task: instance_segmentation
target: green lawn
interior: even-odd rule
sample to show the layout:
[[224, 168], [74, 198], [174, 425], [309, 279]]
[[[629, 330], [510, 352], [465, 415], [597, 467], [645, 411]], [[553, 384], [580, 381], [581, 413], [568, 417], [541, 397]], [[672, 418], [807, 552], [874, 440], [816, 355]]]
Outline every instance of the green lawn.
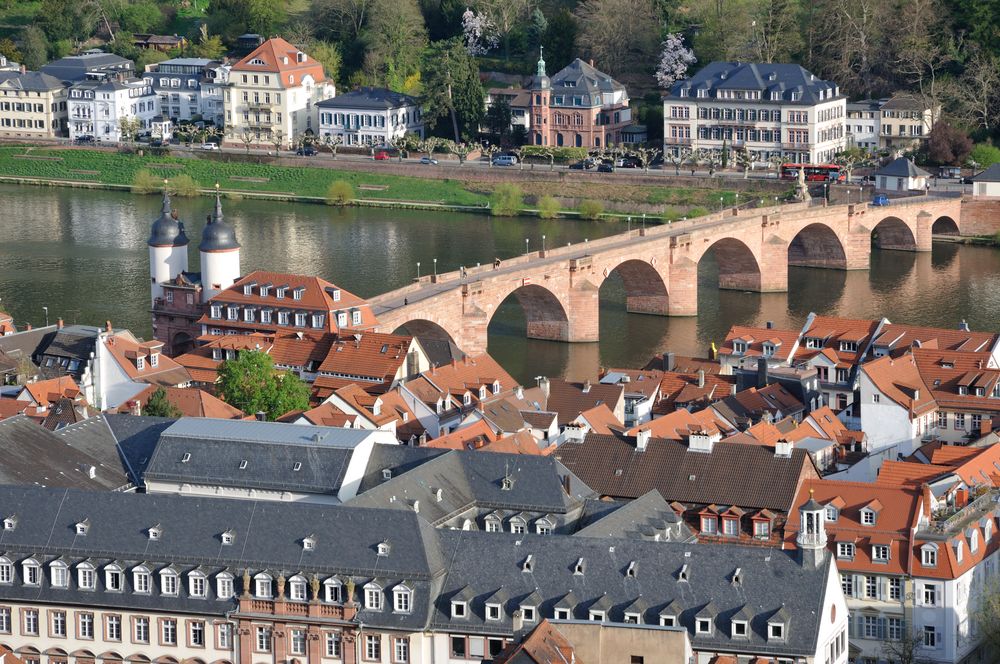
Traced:
[[[183, 173], [189, 175], [202, 187], [209, 188], [218, 182], [224, 190], [269, 192], [324, 198], [331, 181], [347, 180], [354, 186], [359, 198], [373, 198], [403, 201], [441, 202], [454, 205], [478, 205], [486, 202], [487, 195], [466, 190], [460, 182], [453, 180], [427, 179], [362, 172], [217, 161], [208, 159], [127, 155], [93, 150], [55, 149], [32, 149], [21, 147], [1, 147], [0, 152], [0, 175], [87, 181], [130, 186], [138, 170], [147, 169], [158, 177], [169, 178]], [[25, 154], [42, 157], [60, 157], [60, 160], [27, 159], [14, 156]], [[267, 179], [261, 183], [237, 178]], [[369, 185], [379, 189], [366, 191], [360, 185]]]

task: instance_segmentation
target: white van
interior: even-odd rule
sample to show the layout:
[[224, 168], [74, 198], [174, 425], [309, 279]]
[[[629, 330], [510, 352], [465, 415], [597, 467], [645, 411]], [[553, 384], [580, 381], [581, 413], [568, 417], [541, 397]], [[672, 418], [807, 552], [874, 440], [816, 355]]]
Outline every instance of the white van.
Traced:
[[495, 166], [513, 166], [517, 164], [517, 157], [510, 155], [499, 155], [493, 158], [492, 163]]

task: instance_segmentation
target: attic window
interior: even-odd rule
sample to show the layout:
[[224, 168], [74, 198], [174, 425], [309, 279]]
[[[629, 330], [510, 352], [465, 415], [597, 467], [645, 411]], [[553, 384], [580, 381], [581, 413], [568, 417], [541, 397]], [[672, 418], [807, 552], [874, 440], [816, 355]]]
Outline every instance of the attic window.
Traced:
[[76, 534], [83, 536], [87, 535], [90, 525], [89, 519], [85, 518], [83, 521], [79, 522], [75, 525]]
[[868, 508], [864, 508], [860, 511], [861, 521], [861, 525], [871, 526], [875, 524], [876, 520], [876, 513], [872, 510]]
[[263, 66], [267, 64], [262, 60], [263, 59], [258, 58], [255, 58], [248, 63], [251, 65]]
[[741, 354], [745, 352], [747, 348], [745, 343], [737, 341], [733, 343], [734, 353]]
[[156, 541], [160, 539], [162, 535], [162, 530], [158, 523], [157, 525], [153, 526], [148, 529], [148, 538], [153, 541]]
[[302, 465], [301, 462], [295, 462], [293, 465], [293, 472], [297, 472], [301, 470]]
[[18, 522], [18, 518], [15, 514], [10, 516], [5, 518], [3, 522], [3, 527], [5, 531], [10, 531], [15, 529]]
[[785, 627], [784, 623], [768, 623], [768, 639], [783, 640], [785, 637]]
[[712, 632], [711, 626], [712, 622], [710, 618], [696, 618], [696, 633], [704, 635], [709, 634]]
[[525, 560], [522, 566], [522, 571], [527, 572], [532, 572], [534, 560], [533, 559], [533, 554], [529, 554]]
[[382, 479], [384, 480], [388, 480], [392, 478], [392, 470], [387, 468], [382, 470]]
[[660, 625], [666, 627], [677, 627], [677, 619], [675, 615], [660, 615]]
[[679, 581], [689, 581], [689, 566], [686, 564], [684, 564], [681, 569], [679, 573]]
[[310, 535], [303, 538], [302, 543], [303, 550], [307, 551], [311, 551], [315, 549], [316, 540], [314, 535]]
[[390, 546], [387, 540], [382, 542], [377, 545], [377, 555], [382, 556], [389, 556]]
[[232, 545], [235, 539], [235, 535], [233, 531], [228, 530], [221, 534], [221, 541], [223, 545]]
[[733, 573], [732, 583], [735, 585], [742, 585], [743, 580], [742, 569], [738, 566]]
[[191, 458], [191, 454], [189, 453], [184, 453], [181, 459], [181, 463], [185, 463], [189, 462]]
[[240, 461], [239, 468], [240, 470], [244, 470], [246, 469], [248, 465], [248, 461], [244, 459]]
[[578, 560], [574, 566], [574, 575], [583, 575], [585, 571], [585, 560], [581, 556]]
[[626, 577], [631, 578], [636, 578], [637, 574], [637, 564], [635, 561], [631, 561], [628, 566], [625, 573]]

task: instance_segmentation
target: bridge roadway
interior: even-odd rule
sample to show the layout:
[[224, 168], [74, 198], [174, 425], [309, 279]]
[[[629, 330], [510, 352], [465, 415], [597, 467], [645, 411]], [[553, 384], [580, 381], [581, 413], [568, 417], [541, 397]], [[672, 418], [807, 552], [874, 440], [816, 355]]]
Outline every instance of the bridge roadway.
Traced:
[[867, 204], [830, 206], [801, 203], [746, 210], [730, 209], [705, 217], [649, 227], [570, 246], [551, 247], [491, 264], [418, 278], [413, 284], [369, 299], [382, 331], [392, 332], [404, 327], [410, 334], [450, 340], [470, 354], [485, 353], [489, 321], [499, 305], [512, 293], [525, 310], [528, 337], [573, 342], [592, 342], [598, 339], [598, 292], [603, 281], [613, 272], [619, 273], [625, 286], [627, 311], [657, 315], [697, 315], [697, 270], [700, 259], [711, 250], [719, 265], [719, 288], [764, 292], [787, 291], [788, 265], [833, 269], [868, 269], [872, 243], [884, 250], [930, 251], [932, 233], [959, 234], [961, 202], [958, 198], [921, 196], [894, 200], [889, 207], [872, 207]]

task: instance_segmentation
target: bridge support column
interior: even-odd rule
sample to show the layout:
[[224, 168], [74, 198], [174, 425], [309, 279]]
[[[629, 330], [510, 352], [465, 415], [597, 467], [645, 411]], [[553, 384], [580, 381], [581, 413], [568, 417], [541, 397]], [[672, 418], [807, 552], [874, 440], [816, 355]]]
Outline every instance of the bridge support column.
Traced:
[[597, 342], [599, 338], [599, 288], [588, 280], [584, 280], [570, 288], [567, 312], [568, 320], [566, 341], [575, 342]]
[[932, 250], [932, 239], [933, 217], [928, 211], [922, 211], [917, 215], [916, 222], [916, 231], [915, 235], [916, 247], [916, 252], [928, 252]]
[[688, 258], [681, 258], [670, 265], [669, 276], [669, 296], [668, 310], [669, 316], [696, 316], [698, 312], [698, 264]]
[[759, 265], [759, 286], [755, 289], [748, 288], [745, 290], [755, 290], [759, 292], [788, 292], [788, 249], [789, 243], [776, 236], [772, 236], [763, 243], [763, 250]]
[[669, 304], [670, 306], [669, 296], [665, 295], [626, 295], [626, 312], [633, 313], [665, 316], [670, 314]]
[[487, 352], [488, 340], [488, 329], [489, 317], [476, 307], [473, 311], [465, 313], [461, 318], [460, 325], [461, 331], [454, 340], [462, 351], [470, 355], [477, 355]]
[[871, 230], [860, 224], [856, 221], [852, 220], [849, 227], [849, 231], [844, 237], [843, 243], [845, 254], [846, 270], [867, 270], [870, 266], [871, 246], [872, 242], [871, 235]]

